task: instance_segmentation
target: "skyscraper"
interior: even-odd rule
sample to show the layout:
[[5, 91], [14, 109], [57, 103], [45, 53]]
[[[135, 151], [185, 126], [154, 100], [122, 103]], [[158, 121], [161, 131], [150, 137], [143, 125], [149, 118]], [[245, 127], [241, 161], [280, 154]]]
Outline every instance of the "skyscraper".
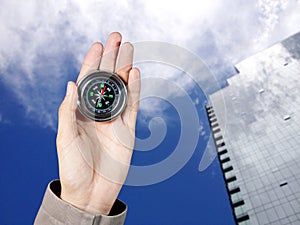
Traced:
[[275, 225], [292, 224], [300, 224], [300, 32], [283, 41], [242, 61], [236, 65], [237, 74], [227, 80], [228, 86], [210, 95], [210, 103], [206, 108], [220, 163], [223, 173], [236, 223], [256, 225], [269, 224]]

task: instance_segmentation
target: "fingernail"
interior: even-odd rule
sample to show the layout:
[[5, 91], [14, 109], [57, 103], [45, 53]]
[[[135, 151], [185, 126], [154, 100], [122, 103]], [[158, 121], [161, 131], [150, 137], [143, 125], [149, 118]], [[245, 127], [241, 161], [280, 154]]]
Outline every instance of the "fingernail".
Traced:
[[67, 87], [66, 95], [69, 96], [72, 94], [73, 90], [73, 86], [71, 82], [69, 80]]

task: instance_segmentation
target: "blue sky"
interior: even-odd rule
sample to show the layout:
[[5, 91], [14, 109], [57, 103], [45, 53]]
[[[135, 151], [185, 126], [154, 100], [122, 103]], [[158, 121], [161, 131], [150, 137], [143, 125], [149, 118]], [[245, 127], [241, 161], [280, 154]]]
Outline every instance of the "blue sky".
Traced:
[[[0, 150], [2, 154], [0, 165], [1, 174], [0, 183], [1, 202], [0, 207], [0, 224], [6, 225], [23, 224], [31, 224], [41, 201], [45, 187], [50, 180], [58, 177], [55, 142], [57, 119], [57, 109], [64, 95], [66, 82], [76, 79], [83, 58], [90, 44], [99, 40], [103, 42], [111, 31], [118, 31], [122, 33], [125, 41], [131, 41], [137, 44], [152, 41], [164, 42], [178, 46], [199, 57], [207, 65], [214, 76], [201, 78], [201, 85], [208, 88], [204, 90], [187, 78], [186, 74], [170, 65], [166, 65], [160, 62], [135, 62], [142, 72], [142, 90], [150, 90], [145, 78], [161, 77], [183, 88], [188, 95], [184, 97], [173, 88], [165, 90], [165, 100], [154, 97], [145, 98], [141, 103], [137, 127], [137, 137], [142, 140], [153, 136], [148, 127], [151, 119], [159, 117], [164, 123], [154, 123], [154, 129], [165, 124], [166, 133], [155, 148], [148, 151], [135, 151], [132, 164], [138, 166], [152, 165], [169, 157], [178, 144], [182, 128], [178, 111], [166, 99], [179, 99], [186, 97], [194, 103], [199, 121], [199, 139], [190, 159], [175, 175], [161, 182], [147, 186], [125, 186], [119, 197], [129, 205], [127, 224], [210, 224], [232, 224], [232, 218], [219, 166], [212, 152], [205, 153], [209, 132], [203, 106], [212, 83], [213, 79], [224, 83], [225, 78], [235, 73], [232, 65], [243, 59], [300, 30], [300, 2], [295, 0], [223, 1], [219, 0], [205, 1], [188, 0], [175, 2], [170, 0], [136, 1], [78, 1], [42, 1], [30, 0], [25, 2], [1, 0], [0, 27], [0, 85], [1, 91], [0, 106]], [[204, 160], [206, 166], [199, 172], [199, 163]], [[159, 85], [150, 87], [153, 92], [159, 92]]]

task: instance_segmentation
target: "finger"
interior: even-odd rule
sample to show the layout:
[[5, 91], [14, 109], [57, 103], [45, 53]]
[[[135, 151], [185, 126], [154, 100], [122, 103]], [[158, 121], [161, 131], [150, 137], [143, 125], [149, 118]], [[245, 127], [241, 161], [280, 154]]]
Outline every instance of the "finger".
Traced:
[[119, 48], [122, 38], [121, 34], [117, 32], [114, 32], [109, 35], [109, 36], [105, 46], [102, 58], [100, 63], [100, 67], [99, 67], [101, 71], [104, 71], [112, 73], [115, 71], [115, 67], [118, 53]]
[[99, 67], [103, 51], [103, 45], [99, 42], [95, 42], [90, 48], [82, 64], [82, 66], [78, 77], [77, 82], [85, 75], [87, 74], [91, 71], [97, 70]]
[[132, 44], [128, 42], [127, 42], [123, 44], [122, 44], [119, 50], [119, 56], [117, 65], [116, 70], [118, 75], [127, 83], [130, 70], [132, 69], [133, 57], [133, 53], [134, 49]]
[[140, 89], [141, 85], [140, 78], [140, 73], [139, 69], [135, 68], [134, 68], [129, 71], [128, 85], [128, 99], [126, 108], [124, 112], [123, 117], [127, 123], [130, 127], [134, 127], [138, 111], [139, 103], [140, 99]]
[[76, 119], [77, 97], [77, 88], [75, 83], [70, 81], [68, 83], [66, 95], [61, 105], [60, 106], [58, 116], [58, 133], [57, 138], [58, 144], [61, 148], [69, 144], [69, 140], [73, 140], [76, 134]]

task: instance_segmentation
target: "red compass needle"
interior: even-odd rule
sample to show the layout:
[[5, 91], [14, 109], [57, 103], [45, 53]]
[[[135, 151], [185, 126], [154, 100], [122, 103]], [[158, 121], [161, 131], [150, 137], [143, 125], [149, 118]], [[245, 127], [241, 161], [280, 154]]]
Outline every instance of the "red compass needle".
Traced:
[[101, 95], [104, 95], [104, 92], [106, 88], [106, 86], [104, 86], [104, 87], [101, 91]]

